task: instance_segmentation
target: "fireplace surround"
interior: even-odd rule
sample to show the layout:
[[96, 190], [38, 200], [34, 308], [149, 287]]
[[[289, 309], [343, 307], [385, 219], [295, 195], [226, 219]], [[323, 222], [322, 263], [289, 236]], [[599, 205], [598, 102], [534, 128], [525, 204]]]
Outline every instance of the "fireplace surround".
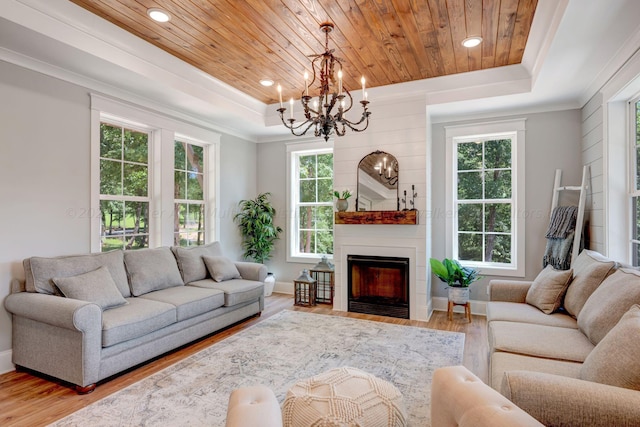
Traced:
[[361, 255], [347, 255], [348, 288], [348, 311], [352, 312], [381, 315], [406, 319], [410, 318], [409, 306], [410, 282], [409, 266], [410, 262], [409, 258]]

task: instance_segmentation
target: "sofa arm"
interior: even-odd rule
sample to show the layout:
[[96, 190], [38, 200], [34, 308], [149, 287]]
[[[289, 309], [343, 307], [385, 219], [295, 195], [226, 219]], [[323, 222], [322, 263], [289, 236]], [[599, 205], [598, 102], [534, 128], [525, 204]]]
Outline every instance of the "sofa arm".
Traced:
[[102, 325], [102, 311], [98, 305], [84, 301], [51, 295], [25, 292], [21, 292], [7, 296], [4, 303], [6, 310], [12, 314], [50, 325], [78, 331], [101, 331]]
[[495, 301], [525, 303], [527, 293], [532, 283], [531, 281], [494, 280], [496, 279], [490, 281], [489, 286], [489, 301]]
[[234, 262], [239, 272], [243, 279], [264, 282], [267, 276], [267, 267], [263, 264], [251, 262]]
[[640, 424], [640, 392], [632, 390], [578, 379], [543, 373], [526, 371], [508, 371], [503, 378], [502, 392], [505, 396], [545, 425], [605, 427], [614, 426], [634, 426]]
[[465, 367], [461, 366], [450, 366], [435, 370], [433, 377], [431, 395], [431, 426], [436, 427], [481, 427], [485, 426], [498, 427], [525, 426], [541, 427], [542, 425], [503, 396], [485, 384]]
[[272, 390], [264, 386], [252, 386], [241, 388], [233, 391], [230, 396], [227, 412], [226, 427], [282, 427], [282, 418], [280, 406]]

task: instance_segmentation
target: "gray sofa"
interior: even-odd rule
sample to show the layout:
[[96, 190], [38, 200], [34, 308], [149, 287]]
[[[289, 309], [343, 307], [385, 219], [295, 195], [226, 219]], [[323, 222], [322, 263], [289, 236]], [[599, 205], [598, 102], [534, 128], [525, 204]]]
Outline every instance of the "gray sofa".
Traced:
[[189, 248], [169, 247], [50, 258], [32, 257], [24, 261], [25, 283], [14, 279], [11, 293], [5, 300], [4, 306], [12, 316], [13, 340], [13, 361], [16, 366], [31, 369], [74, 384], [79, 392], [91, 392], [97, 382], [248, 317], [261, 313], [264, 307], [264, 282], [267, 272], [265, 265], [247, 262], [233, 262], [223, 257], [219, 242]]

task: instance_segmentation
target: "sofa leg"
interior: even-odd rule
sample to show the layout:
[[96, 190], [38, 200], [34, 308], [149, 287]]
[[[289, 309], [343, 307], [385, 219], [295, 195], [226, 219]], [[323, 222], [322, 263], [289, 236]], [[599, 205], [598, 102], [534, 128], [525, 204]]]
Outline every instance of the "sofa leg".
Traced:
[[96, 387], [96, 383], [86, 386], [82, 387], [84, 386], [75, 385], [75, 389], [77, 393], [81, 395], [88, 394], [94, 391]]

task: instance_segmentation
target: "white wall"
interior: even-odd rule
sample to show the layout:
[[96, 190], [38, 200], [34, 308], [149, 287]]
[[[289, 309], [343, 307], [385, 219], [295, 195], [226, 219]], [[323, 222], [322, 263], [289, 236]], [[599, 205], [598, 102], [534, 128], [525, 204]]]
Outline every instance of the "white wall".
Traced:
[[[555, 112], [495, 117], [478, 121], [465, 121], [434, 124], [432, 128], [432, 224], [432, 256], [441, 259], [445, 257], [445, 220], [447, 215], [445, 201], [445, 126], [457, 124], [479, 123], [514, 118], [526, 118], [525, 174], [526, 210], [522, 215], [526, 218], [525, 277], [515, 278], [519, 280], [533, 280], [541, 270], [546, 241], [544, 237], [549, 221], [554, 175], [556, 169], [563, 169], [563, 185], [578, 185], [581, 181], [581, 163], [580, 159], [581, 139], [581, 110], [568, 110]], [[486, 288], [490, 279], [503, 277], [486, 276], [471, 288], [471, 300], [487, 300]], [[432, 280], [432, 296], [446, 297], [446, 286], [437, 280]], [[565, 204], [576, 201], [566, 198]]]
[[[90, 205], [90, 101], [87, 89], [16, 66], [0, 61], [0, 211], [0, 301], [9, 295], [11, 278], [24, 278], [22, 259], [32, 256], [52, 256], [90, 252], [90, 232], [88, 212]], [[254, 143], [223, 134], [221, 141], [221, 150], [220, 239], [228, 256], [240, 258], [240, 238], [231, 213], [240, 199], [254, 197], [256, 190], [256, 148]], [[4, 309], [0, 307], [0, 371], [8, 370], [11, 345], [11, 317]]]

